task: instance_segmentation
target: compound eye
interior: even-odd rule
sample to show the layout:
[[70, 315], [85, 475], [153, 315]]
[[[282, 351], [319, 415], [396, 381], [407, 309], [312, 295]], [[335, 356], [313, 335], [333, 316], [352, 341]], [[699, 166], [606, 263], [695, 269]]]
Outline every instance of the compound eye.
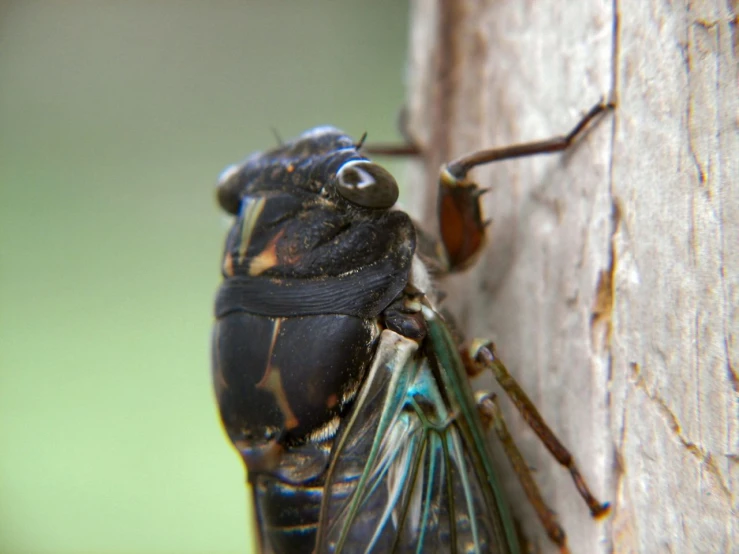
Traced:
[[216, 193], [219, 204], [225, 211], [233, 215], [237, 215], [239, 211], [241, 202], [241, 188], [240, 184], [239, 173], [242, 167], [236, 164], [228, 167], [220, 174], [216, 187]]
[[397, 183], [391, 174], [380, 166], [367, 160], [352, 160], [342, 165], [337, 173], [337, 189], [340, 195], [352, 203], [366, 208], [385, 209], [392, 207], [397, 200], [399, 193]]

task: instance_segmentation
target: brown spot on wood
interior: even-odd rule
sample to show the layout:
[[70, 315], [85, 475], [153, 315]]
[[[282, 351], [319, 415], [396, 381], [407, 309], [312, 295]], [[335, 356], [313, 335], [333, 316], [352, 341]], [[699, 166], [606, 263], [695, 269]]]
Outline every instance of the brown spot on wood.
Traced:
[[439, 27], [437, 31], [438, 41], [437, 73], [436, 80], [438, 90], [435, 98], [437, 111], [432, 141], [434, 153], [444, 160], [450, 159], [450, 151], [449, 138], [451, 134], [453, 110], [457, 97], [460, 79], [459, 73], [464, 66], [461, 56], [462, 51], [461, 42], [465, 39], [458, 31], [462, 26], [464, 19], [464, 8], [461, 3], [442, 0], [439, 4]]
[[610, 268], [599, 272], [598, 282], [596, 286], [596, 296], [591, 316], [591, 327], [595, 327], [601, 325], [606, 325], [610, 326], [612, 307], [613, 309], [613, 276]]
[[619, 205], [614, 201], [612, 208], [612, 228], [609, 251], [609, 262], [607, 267], [599, 273], [596, 287], [595, 298], [591, 313], [590, 327], [591, 331], [591, 339], [594, 344], [599, 343], [599, 337], [602, 341], [601, 347], [609, 348], [612, 329], [612, 316], [615, 293], [615, 273], [617, 262], [617, 256], [614, 243], [614, 238], [620, 224], [621, 215]]
[[596, 295], [591, 314], [591, 320], [590, 324], [591, 334], [591, 341], [595, 345], [597, 350], [603, 350], [608, 348], [610, 344], [612, 331], [612, 314], [614, 298], [613, 281], [613, 267], [605, 269], [599, 273], [598, 282], [596, 286]]

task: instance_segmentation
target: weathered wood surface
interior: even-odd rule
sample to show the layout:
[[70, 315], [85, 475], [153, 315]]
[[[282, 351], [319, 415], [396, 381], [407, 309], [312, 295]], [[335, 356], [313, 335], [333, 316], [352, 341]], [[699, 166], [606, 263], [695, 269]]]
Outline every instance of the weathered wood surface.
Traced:
[[[446, 283], [450, 307], [469, 336], [492, 337], [510, 368], [573, 453], [597, 494], [613, 503], [612, 515], [603, 522], [592, 523], [566, 472], [557, 465], [511, 409], [506, 410], [518, 443], [532, 466], [546, 498], [560, 516], [574, 553], [621, 552], [739, 552], [739, 377], [739, 42], [735, 1], [659, 2], [655, 0], [542, 2], [462, 0], [418, 0], [413, 3], [409, 72], [409, 127], [427, 151], [427, 161], [412, 174], [420, 214], [432, 221], [435, 201], [432, 183], [443, 159], [483, 147], [545, 138], [566, 132], [600, 96], [612, 94], [618, 104], [571, 152], [496, 164], [473, 174], [480, 184], [493, 187], [484, 204], [492, 221], [489, 246], [475, 269]], [[512, 477], [506, 485], [516, 514], [544, 552], [553, 551]]]

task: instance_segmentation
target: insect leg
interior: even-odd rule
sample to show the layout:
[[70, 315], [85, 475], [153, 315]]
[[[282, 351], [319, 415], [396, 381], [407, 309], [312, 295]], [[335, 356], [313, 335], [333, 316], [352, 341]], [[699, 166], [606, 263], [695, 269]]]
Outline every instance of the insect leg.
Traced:
[[[460, 271], [471, 265], [484, 244], [485, 230], [489, 222], [482, 219], [479, 199], [488, 189], [482, 188], [467, 178], [468, 172], [478, 166], [514, 158], [564, 151], [574, 144], [583, 133], [598, 116], [615, 107], [614, 103], [602, 99], [586, 113], [568, 134], [542, 140], [477, 151], [462, 156], [442, 167], [439, 180], [438, 215], [441, 241], [440, 245], [444, 252], [440, 257], [443, 261], [444, 272]], [[404, 143], [363, 145], [363, 139], [356, 145], [369, 154], [392, 156], [419, 156], [423, 152], [406, 130]]]
[[479, 198], [488, 189], [483, 189], [467, 178], [468, 172], [478, 166], [498, 161], [540, 154], [559, 152], [570, 147], [599, 115], [614, 107], [613, 103], [602, 100], [592, 107], [568, 134], [544, 140], [476, 151], [458, 158], [442, 167], [439, 182], [439, 221], [441, 238], [448, 254], [450, 272], [470, 266], [483, 244], [486, 224], [481, 216]]
[[358, 144], [362, 149], [362, 151], [368, 154], [383, 156], [394, 157], [396, 156], [400, 157], [417, 156], [421, 154], [421, 150], [415, 143], [411, 142], [392, 144], [393, 143], [383, 144], [381, 143], [364, 146], [362, 141]]
[[598, 518], [605, 515], [609, 510], [609, 504], [599, 502], [592, 494], [584, 478], [581, 474], [571, 454], [548, 426], [534, 404], [509, 372], [495, 352], [494, 346], [491, 342], [473, 341], [469, 351], [462, 354], [470, 376], [476, 375], [487, 369], [491, 371], [500, 385], [514, 404], [527, 423], [559, 463], [568, 469], [579, 493], [588, 506], [593, 517]]
[[447, 164], [445, 170], [455, 180], [465, 180], [468, 172], [475, 167], [498, 161], [527, 156], [564, 151], [574, 144], [591, 122], [601, 114], [615, 107], [614, 103], [601, 100], [587, 112], [568, 134], [543, 140], [477, 151], [463, 156]]
[[530, 470], [509, 432], [502, 413], [496, 401], [494, 393], [479, 393], [477, 397], [477, 406], [483, 423], [488, 427], [493, 427], [518, 478], [529, 501], [535, 510], [550, 539], [560, 547], [560, 553], [565, 554], [569, 552], [567, 546], [566, 535], [559, 523], [555, 514], [546, 504], [536, 483], [533, 478]]

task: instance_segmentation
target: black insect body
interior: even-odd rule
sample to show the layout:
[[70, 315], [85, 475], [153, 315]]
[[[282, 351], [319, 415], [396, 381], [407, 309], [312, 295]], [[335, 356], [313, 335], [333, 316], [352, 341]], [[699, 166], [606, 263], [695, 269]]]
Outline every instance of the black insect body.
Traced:
[[468, 378], [489, 368], [558, 459], [569, 468], [594, 516], [608, 509], [591, 496], [574, 463], [496, 356], [490, 343], [477, 341], [465, 349], [454, 340], [439, 311], [428, 267], [451, 272], [467, 265], [484, 243], [484, 227], [478, 202], [479, 188], [465, 177], [472, 167], [507, 157], [563, 150], [606, 105], [597, 105], [567, 138], [479, 152], [446, 165], [440, 177], [440, 242], [423, 235], [406, 214], [393, 208], [398, 195], [397, 183], [385, 169], [365, 157], [354, 140], [332, 127], [316, 128], [268, 152], [256, 154], [222, 173], [218, 188], [219, 205], [236, 218], [226, 241], [213, 337], [213, 378], [224, 428], [245, 463], [253, 492], [263, 553], [438, 552], [519, 552], [518, 540], [492, 466], [487, 430], [494, 427], [552, 538], [565, 549], [565, 535], [544, 504], [513, 443], [490, 395], [474, 396]]

